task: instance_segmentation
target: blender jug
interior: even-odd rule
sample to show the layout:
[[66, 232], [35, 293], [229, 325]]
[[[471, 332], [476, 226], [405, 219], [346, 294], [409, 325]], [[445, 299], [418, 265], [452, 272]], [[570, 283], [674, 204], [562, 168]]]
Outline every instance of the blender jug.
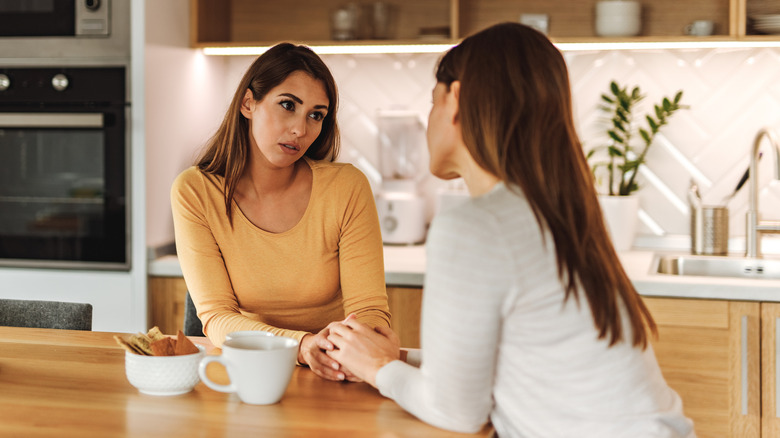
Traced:
[[410, 111], [396, 110], [383, 110], [378, 113], [378, 139], [380, 167], [382, 178], [382, 189], [375, 198], [384, 242], [394, 244], [412, 244], [421, 242], [425, 239], [426, 225], [424, 200], [419, 194], [417, 188], [418, 180], [421, 176], [421, 166], [426, 166], [424, 144], [424, 126], [418, 114]]

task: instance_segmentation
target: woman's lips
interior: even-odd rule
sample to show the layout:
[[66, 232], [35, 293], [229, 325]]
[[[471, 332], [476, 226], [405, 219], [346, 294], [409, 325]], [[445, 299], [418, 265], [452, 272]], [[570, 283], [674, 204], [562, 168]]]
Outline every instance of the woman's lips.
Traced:
[[281, 148], [283, 152], [290, 154], [296, 154], [300, 151], [300, 147], [298, 145], [294, 144], [290, 144], [280, 143]]

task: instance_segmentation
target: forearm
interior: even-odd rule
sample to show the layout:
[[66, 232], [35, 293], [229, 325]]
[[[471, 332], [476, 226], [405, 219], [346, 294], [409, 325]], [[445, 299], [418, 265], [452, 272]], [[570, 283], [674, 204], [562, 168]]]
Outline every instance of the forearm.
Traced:
[[277, 336], [289, 337], [301, 341], [304, 336], [311, 333], [306, 331], [291, 330], [270, 325], [255, 320], [244, 315], [239, 312], [235, 312], [228, 310], [213, 310], [203, 315], [203, 321], [204, 333], [214, 345], [221, 346], [228, 334], [235, 331], [254, 330], [265, 331]]

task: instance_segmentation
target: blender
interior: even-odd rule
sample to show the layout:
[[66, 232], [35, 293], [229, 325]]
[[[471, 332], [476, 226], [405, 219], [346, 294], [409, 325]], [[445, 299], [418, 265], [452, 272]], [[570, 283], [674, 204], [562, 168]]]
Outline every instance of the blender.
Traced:
[[378, 115], [378, 138], [380, 169], [382, 177], [382, 187], [375, 199], [384, 243], [393, 244], [414, 244], [422, 242], [425, 238], [426, 230], [425, 200], [418, 192], [418, 180], [421, 176], [420, 166], [427, 166], [424, 147], [425, 133], [423, 122], [417, 113], [404, 110], [379, 110]]

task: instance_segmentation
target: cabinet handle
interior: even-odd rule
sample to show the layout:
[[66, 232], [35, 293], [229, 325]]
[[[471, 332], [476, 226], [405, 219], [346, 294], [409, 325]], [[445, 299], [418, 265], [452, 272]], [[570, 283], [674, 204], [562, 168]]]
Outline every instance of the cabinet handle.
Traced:
[[746, 315], [741, 317], [741, 399], [742, 415], [748, 415], [748, 316]]
[[775, 393], [775, 397], [776, 417], [780, 418], [780, 372], [779, 374], [780, 366], [780, 318], [776, 318], [775, 325]]

